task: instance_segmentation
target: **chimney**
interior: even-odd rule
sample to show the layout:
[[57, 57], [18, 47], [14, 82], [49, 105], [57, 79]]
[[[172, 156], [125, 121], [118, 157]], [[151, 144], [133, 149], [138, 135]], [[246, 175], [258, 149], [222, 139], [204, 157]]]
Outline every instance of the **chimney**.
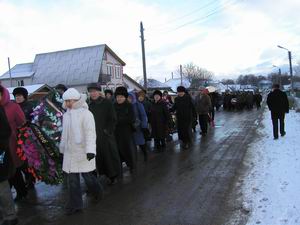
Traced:
[[173, 71], [171, 75], [172, 77], [173, 80]]

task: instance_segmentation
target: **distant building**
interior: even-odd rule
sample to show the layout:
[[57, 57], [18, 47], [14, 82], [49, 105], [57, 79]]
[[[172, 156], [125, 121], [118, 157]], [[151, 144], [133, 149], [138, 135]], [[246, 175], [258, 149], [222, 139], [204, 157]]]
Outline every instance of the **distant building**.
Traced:
[[[54, 86], [61, 83], [69, 87], [74, 87], [81, 91], [85, 91], [88, 83], [96, 82], [107, 88], [114, 89], [118, 86], [123, 85], [123, 67], [126, 65], [107, 45], [103, 44], [104, 45], [99, 45], [72, 49], [40, 54], [36, 55], [33, 63], [19, 64], [15, 65], [11, 70], [12, 86], [20, 86], [38, 84], [46, 84], [50, 86]], [[9, 71], [0, 76], [0, 81], [5, 87], [11, 87]]]
[[123, 74], [123, 82], [125, 87], [127, 87], [127, 89], [131, 91], [131, 90], [138, 91], [142, 90], [145, 88], [136, 81], [126, 74]]
[[[170, 86], [155, 79], [150, 78], [148, 79], [147, 80], [147, 88], [149, 92], [151, 92], [155, 90], [168, 91], [172, 91], [172, 88]], [[142, 80], [140, 80], [140, 84], [142, 84], [145, 82]]]
[[170, 87], [171, 87], [171, 89], [175, 92], [177, 92], [177, 87], [182, 85], [183, 86], [188, 89], [188, 87], [189, 89], [191, 84], [187, 78], [183, 78], [181, 84], [181, 78], [174, 78], [170, 79], [164, 83], [166, 85]]
[[258, 85], [259, 89], [263, 90], [267, 90], [272, 89], [272, 85], [273, 85], [271, 81], [267, 80], [261, 80]]

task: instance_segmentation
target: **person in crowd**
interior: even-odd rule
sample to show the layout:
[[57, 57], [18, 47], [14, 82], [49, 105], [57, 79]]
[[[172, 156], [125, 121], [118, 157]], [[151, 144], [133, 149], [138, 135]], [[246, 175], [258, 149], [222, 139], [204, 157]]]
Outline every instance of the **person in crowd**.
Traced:
[[274, 84], [272, 92], [268, 94], [267, 100], [267, 104], [269, 109], [271, 112], [271, 117], [273, 125], [273, 135], [275, 140], [278, 139], [278, 119], [280, 123], [280, 132], [281, 136], [285, 136], [286, 135], [285, 128], [285, 122], [284, 124], [285, 117], [285, 113], [289, 113], [289, 104], [287, 96], [284, 92], [280, 90], [280, 86], [278, 84]]
[[253, 109], [254, 101], [254, 97], [253, 92], [249, 92], [251, 91], [247, 92], [246, 97], [246, 102], [247, 108], [248, 110], [252, 110]]
[[146, 162], [148, 158], [146, 141], [145, 140], [145, 133], [148, 132], [148, 119], [143, 105], [138, 101], [137, 100], [136, 95], [134, 92], [130, 92], [128, 97], [128, 101], [132, 104], [135, 117], [136, 124], [136, 128], [134, 134], [134, 140], [136, 145], [138, 145], [143, 153], [144, 157], [144, 161]]
[[150, 118], [150, 114], [151, 102], [147, 99], [146, 94], [147, 93], [143, 90], [142, 90], [137, 93], [138, 97], [138, 101], [143, 104], [148, 119]]
[[61, 98], [64, 93], [68, 88], [63, 84], [59, 84], [55, 86], [55, 90], [60, 94]]
[[95, 157], [96, 155], [96, 136], [95, 121], [92, 113], [88, 110], [88, 106], [86, 102], [86, 95], [80, 94], [75, 88], [69, 88], [63, 95], [63, 101], [64, 99], [63, 107], [67, 110], [63, 117], [63, 128], [60, 146], [60, 151], [63, 155], [63, 171], [65, 172], [68, 186], [68, 200], [66, 206], [66, 215], [71, 215], [82, 211], [83, 207], [83, 203], [80, 182], [80, 175], [82, 176], [95, 202], [97, 202], [102, 198], [103, 192], [102, 186], [92, 172], [96, 169]]
[[199, 122], [201, 131], [200, 133], [204, 138], [207, 134], [209, 119], [209, 113], [211, 109], [212, 105], [211, 100], [208, 94], [208, 90], [206, 89], [202, 89], [199, 94], [196, 98], [195, 103], [196, 110], [199, 117]]
[[117, 121], [116, 113], [113, 105], [112, 101], [107, 98], [102, 97], [102, 91], [101, 86], [96, 83], [91, 83], [93, 84], [88, 85], [88, 90], [90, 98], [89, 109], [93, 114], [95, 119], [97, 138], [96, 145], [97, 147], [96, 162], [98, 174], [102, 175], [106, 175], [107, 178], [109, 178], [109, 184], [116, 184], [116, 179], [120, 174], [120, 158], [114, 134]]
[[186, 90], [184, 86], [180, 86], [177, 88], [177, 92], [178, 96], [175, 98], [175, 102], [173, 108], [172, 106], [172, 111], [176, 112], [177, 122], [177, 128], [179, 140], [183, 141], [182, 142], [182, 148], [187, 150], [190, 146], [192, 141], [192, 124], [196, 117], [196, 113], [194, 105], [190, 96], [186, 94]]
[[171, 119], [171, 117], [168, 109], [165, 103], [162, 99], [162, 92], [156, 89], [153, 93], [154, 102], [151, 107], [151, 115], [149, 119], [151, 125], [152, 135], [153, 139], [154, 137], [154, 143], [156, 151], [159, 152], [165, 149], [166, 148], [166, 144], [165, 140], [167, 136], [168, 126]]
[[113, 101], [113, 91], [109, 89], [106, 89], [104, 92], [105, 98], [109, 100]]
[[20, 106], [16, 103], [10, 101], [10, 97], [9, 93], [7, 89], [0, 85], [0, 92], [2, 97], [1, 98], [0, 104], [4, 109], [11, 129], [11, 133], [9, 141], [9, 148], [13, 166], [16, 168], [16, 172], [14, 176], [9, 179], [10, 185], [16, 189], [17, 195], [15, 199], [16, 202], [26, 198], [27, 194], [27, 190], [25, 181], [22, 174], [22, 170], [24, 163], [17, 155], [17, 129], [23, 125], [24, 125], [26, 121], [25, 116]]
[[[13, 94], [15, 98], [16, 103], [19, 104], [19, 105], [23, 111], [24, 115], [25, 115], [26, 121], [30, 123], [32, 119], [33, 106], [31, 102], [29, 101], [28, 100], [28, 92], [26, 88], [22, 87], [18, 87], [13, 90]], [[32, 174], [28, 172], [27, 167], [27, 165], [25, 164], [22, 169], [23, 174], [24, 173], [26, 180], [26, 185], [27, 189], [31, 189], [34, 188], [35, 180], [35, 179]]]
[[167, 104], [167, 106], [169, 109], [172, 108], [173, 104], [174, 104], [172, 98], [169, 94], [168, 91], [164, 91], [163, 94], [163, 98], [162, 96], [163, 101]]
[[[18, 224], [18, 220], [16, 214], [11, 190], [8, 181], [9, 177], [13, 176], [13, 171], [14, 171], [9, 149], [9, 142], [12, 131], [8, 121], [8, 119], [3, 105], [0, 105], [0, 214], [2, 214], [3, 220], [1, 224], [4, 225], [14, 225]], [[3, 96], [3, 87], [0, 86], [0, 103]]]
[[257, 108], [258, 111], [261, 107], [262, 97], [262, 95], [257, 91], [254, 96], [254, 101]]
[[218, 93], [216, 92], [212, 92], [207, 94], [209, 95], [209, 96], [211, 100], [211, 106], [210, 111], [209, 113], [211, 126], [214, 127], [215, 125], [214, 118], [215, 120], [215, 108], [217, 108], [218, 102]]
[[119, 152], [121, 158], [121, 162], [125, 162], [129, 168], [131, 173], [133, 173], [136, 171], [137, 149], [134, 142], [133, 134], [135, 130], [135, 117], [132, 105], [127, 100], [128, 96], [128, 92], [126, 88], [122, 86], [116, 88], [115, 95], [116, 102], [114, 104], [115, 109], [117, 116], [117, 122], [115, 131], [115, 135]]

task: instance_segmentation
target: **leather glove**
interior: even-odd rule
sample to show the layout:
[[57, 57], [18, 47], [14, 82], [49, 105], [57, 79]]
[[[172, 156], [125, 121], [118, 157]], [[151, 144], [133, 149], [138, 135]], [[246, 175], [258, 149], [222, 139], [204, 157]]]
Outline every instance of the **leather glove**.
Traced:
[[95, 154], [91, 153], [87, 153], [87, 160], [89, 161], [95, 158]]

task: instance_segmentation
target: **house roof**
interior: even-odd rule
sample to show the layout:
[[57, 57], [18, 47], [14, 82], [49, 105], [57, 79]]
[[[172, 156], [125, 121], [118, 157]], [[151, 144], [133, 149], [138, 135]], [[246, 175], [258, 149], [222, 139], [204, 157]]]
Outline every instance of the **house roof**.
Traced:
[[37, 54], [34, 61], [33, 68], [35, 72], [33, 79], [33, 83], [46, 83], [52, 86], [61, 83], [67, 85], [80, 85], [94, 82], [98, 82], [99, 76], [101, 72], [102, 62], [105, 50], [106, 50], [111, 54], [124, 66], [125, 64], [106, 44], [100, 45], [78, 48], [47, 53]]
[[144, 87], [141, 85], [136, 81], [126, 74], [123, 74], [123, 79], [125, 79], [126, 81], [126, 79], [133, 83], [142, 90], [144, 90]]
[[[170, 79], [164, 83], [166, 85], [170, 87], [172, 87], [170, 88], [174, 91], [177, 91], [177, 87], [180, 86], [181, 86], [181, 78], [172, 78], [174, 79]], [[191, 85], [191, 83], [187, 80], [189, 79], [183, 78], [182, 83], [182, 84], [185, 88], [189, 88]]]
[[[147, 87], [152, 89], [159, 88], [157, 89], [162, 88], [170, 88], [170, 86], [152, 78], [148, 78], [150, 79], [147, 79]], [[144, 83], [144, 81], [142, 78], [139, 82], [140, 84]]]
[[[32, 85], [22, 86], [22, 87], [27, 89], [29, 97], [32, 93], [38, 92], [42, 89], [46, 88], [50, 90], [52, 89], [47, 85], [45, 84], [35, 84], [37, 85]], [[13, 92], [13, 90], [17, 87], [11, 87], [7, 88], [10, 94], [10, 99], [14, 99]]]
[[[34, 73], [32, 69], [33, 65], [33, 63], [25, 63], [21, 64], [17, 64], [12, 68], [11, 69], [11, 75], [12, 79], [23, 78], [31, 77]], [[1, 77], [0, 75], [0, 80], [10, 79], [10, 76], [9, 71], [6, 71]]]

